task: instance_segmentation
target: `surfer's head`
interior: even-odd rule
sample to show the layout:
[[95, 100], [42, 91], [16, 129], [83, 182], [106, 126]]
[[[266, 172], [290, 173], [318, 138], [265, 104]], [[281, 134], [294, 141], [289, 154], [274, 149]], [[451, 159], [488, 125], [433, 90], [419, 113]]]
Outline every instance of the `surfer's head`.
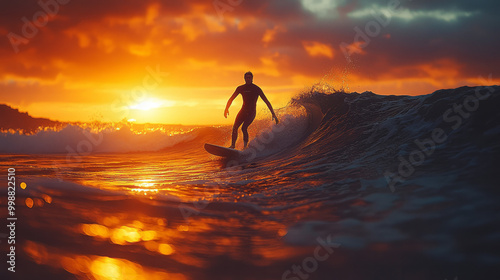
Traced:
[[252, 72], [249, 71], [244, 74], [244, 78], [246, 83], [249, 84], [253, 82], [253, 76]]

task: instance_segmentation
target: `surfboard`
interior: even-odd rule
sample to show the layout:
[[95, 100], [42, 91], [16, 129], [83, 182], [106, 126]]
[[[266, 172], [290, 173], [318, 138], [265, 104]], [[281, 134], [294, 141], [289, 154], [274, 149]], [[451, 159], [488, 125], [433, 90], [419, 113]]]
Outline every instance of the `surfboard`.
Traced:
[[234, 149], [229, 148], [211, 144], [207, 143], [205, 143], [204, 147], [207, 152], [214, 155], [227, 158], [231, 158], [238, 157], [241, 155], [241, 151]]

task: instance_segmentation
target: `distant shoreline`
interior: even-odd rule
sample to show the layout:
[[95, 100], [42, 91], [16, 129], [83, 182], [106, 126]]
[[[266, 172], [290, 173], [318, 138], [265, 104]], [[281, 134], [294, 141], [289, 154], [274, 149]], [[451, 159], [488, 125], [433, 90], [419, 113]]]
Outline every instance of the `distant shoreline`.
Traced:
[[51, 120], [46, 118], [35, 118], [31, 116], [26, 112], [21, 112], [17, 109], [13, 108], [8, 105], [4, 104], [0, 104], [0, 130], [22, 130], [25, 132], [33, 132], [37, 130], [41, 127], [56, 127], [68, 124], [67, 122], [63, 122]]
[[[74, 122], [66, 122], [48, 119], [49, 118], [37, 118], [30, 116], [28, 112], [22, 112], [18, 109], [5, 104], [0, 104], [0, 131], [5, 131], [12, 130], [17, 131], [21, 130], [25, 133], [35, 133], [42, 128], [52, 127], [55, 128], [62, 128], [67, 125], [77, 125], [91, 122], [78, 121]], [[224, 126], [223, 124], [201, 125], [168, 124], [154, 123], [139, 123], [123, 121], [121, 123], [137, 126], [146, 126], [150, 125], [155, 126], [187, 127], [197, 127], [220, 126]], [[113, 122], [101, 122], [104, 124]]]

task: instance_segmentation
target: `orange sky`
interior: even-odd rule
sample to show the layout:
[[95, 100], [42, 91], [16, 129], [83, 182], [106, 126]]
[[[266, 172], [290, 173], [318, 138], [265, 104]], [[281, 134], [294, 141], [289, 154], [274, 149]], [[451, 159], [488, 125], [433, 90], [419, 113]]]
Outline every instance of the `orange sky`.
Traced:
[[[118, 121], [125, 118], [143, 122], [182, 124], [231, 124], [242, 102], [238, 99], [232, 105], [229, 118], [224, 120], [223, 111], [227, 100], [237, 86], [244, 83], [243, 73], [249, 70], [254, 73], [254, 82], [262, 88], [275, 108], [284, 107], [291, 98], [316, 82], [327, 82], [338, 88], [343, 86], [350, 91], [372, 91], [378, 94], [428, 94], [437, 89], [480, 84], [498, 84], [497, 74], [498, 56], [491, 56], [497, 51], [498, 43], [495, 28], [497, 4], [484, 1], [474, 6], [464, 0], [455, 2], [451, 8], [446, 4], [397, 1], [398, 5], [390, 6], [391, 1], [352, 1], [344, 0], [324, 1], [302, 0], [278, 1], [243, 0], [187, 1], [117, 1], [42, 0], [43, 6], [35, 1], [2, 1], [0, 25], [0, 102], [28, 112], [33, 116], [65, 121]], [[266, 115], [264, 103], [259, 100], [259, 107]]]

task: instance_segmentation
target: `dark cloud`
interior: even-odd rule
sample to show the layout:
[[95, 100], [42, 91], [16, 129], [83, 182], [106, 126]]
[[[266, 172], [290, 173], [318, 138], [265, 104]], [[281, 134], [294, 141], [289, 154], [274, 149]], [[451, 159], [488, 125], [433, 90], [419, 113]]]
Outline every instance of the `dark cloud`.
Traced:
[[[309, 77], [321, 77], [327, 69], [347, 64], [340, 47], [341, 43], [352, 43], [356, 34], [355, 28], [365, 29], [366, 25], [375, 19], [370, 15], [354, 17], [355, 13], [372, 8], [387, 7], [389, 1], [330, 1], [337, 4], [332, 13], [320, 14], [305, 8], [302, 0], [281, 1], [245, 0], [225, 11], [221, 17], [212, 1], [134, 1], [130, 0], [90, 1], [73, 0], [61, 6], [58, 14], [27, 43], [19, 46], [20, 52], [15, 53], [6, 35], [11, 31], [22, 36], [23, 17], [30, 19], [40, 8], [36, 1], [0, 1], [0, 33], [2, 37], [0, 41], [1, 77], [5, 79], [9, 76], [54, 80], [61, 75], [73, 81], [91, 80], [95, 83], [111, 79], [98, 72], [96, 68], [112, 76], [129, 71], [130, 76], [136, 75], [140, 78], [145, 66], [160, 62], [168, 67], [178, 77], [189, 74], [189, 61], [209, 63], [213, 60], [226, 71], [224, 66], [241, 65], [264, 70], [269, 67], [268, 77], [272, 77], [273, 66], [282, 74], [279, 78], [288, 83], [291, 75], [301, 75]], [[460, 78], [475, 77], [479, 75], [498, 74], [495, 68], [500, 59], [496, 53], [500, 46], [500, 39], [496, 34], [500, 19], [497, 15], [500, 3], [491, 1], [401, 1], [401, 6], [415, 18], [407, 19], [394, 15], [389, 24], [381, 28], [376, 36], [370, 36], [370, 42], [363, 50], [367, 54], [352, 54], [357, 64], [357, 75], [370, 80], [422, 77], [421, 65], [436, 65], [436, 69], [455, 67]], [[318, 41], [332, 48], [335, 57], [316, 56], [312, 57], [304, 50], [303, 42]], [[151, 24], [131, 22], [136, 18], [145, 18], [152, 5], [157, 5], [159, 17]], [[436, 16], [441, 12], [458, 13], [457, 19], [448, 21]], [[200, 79], [200, 85], [206, 86], [215, 83], [212, 76]], [[194, 75], [207, 70], [202, 67], [192, 66]], [[138, 52], [151, 52], [142, 57], [130, 51], [135, 46]], [[264, 42], [266, 32], [273, 33], [271, 40]]]

